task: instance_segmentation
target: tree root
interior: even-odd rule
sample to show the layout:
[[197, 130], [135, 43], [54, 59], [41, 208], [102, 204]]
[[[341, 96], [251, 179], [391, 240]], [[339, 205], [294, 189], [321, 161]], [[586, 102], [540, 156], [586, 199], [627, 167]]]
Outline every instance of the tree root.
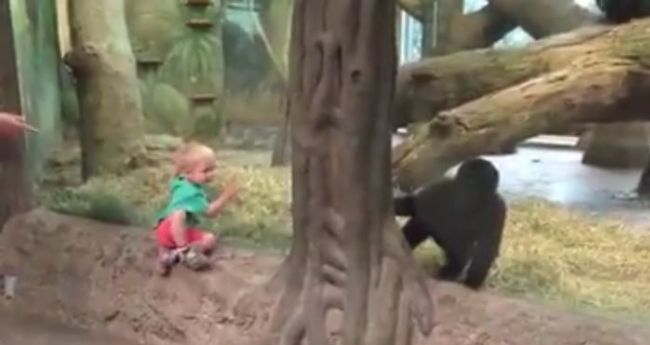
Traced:
[[[289, 317], [293, 309], [291, 307], [293, 299], [301, 293], [303, 281], [301, 277], [297, 277], [291, 274], [304, 270], [304, 257], [306, 253], [295, 250], [292, 250], [288, 257], [284, 261], [276, 274], [266, 283], [259, 286], [255, 286], [239, 295], [233, 304], [232, 312], [237, 324], [246, 329], [256, 328], [263, 329], [270, 321], [270, 329], [271, 333], [281, 327]], [[271, 308], [277, 311], [273, 313], [273, 321], [269, 317]]]
[[[256, 297], [247, 309], [256, 315], [255, 322], [268, 321], [267, 317], [259, 317], [260, 312], [268, 314], [268, 309], [274, 307], [273, 318], [265, 331], [268, 335], [264, 339], [263, 344], [300, 345], [304, 339], [310, 344], [324, 345], [329, 343], [325, 323], [328, 313], [334, 310], [345, 311], [348, 289], [354, 282], [349, 280], [347, 269], [337, 269], [325, 260], [329, 251], [333, 250], [342, 251], [337, 242], [331, 241], [331, 245], [325, 248], [319, 248], [320, 261], [310, 257], [304, 265], [307, 270], [306, 275], [299, 276], [292, 286], [280, 284], [288, 282], [283, 272], [288, 274], [291, 260], [287, 260], [278, 274], [266, 285], [246, 295]], [[417, 322], [419, 330], [423, 335], [429, 336], [433, 328], [433, 303], [425, 282], [426, 277], [417, 266], [402, 238], [394, 219], [390, 218], [385, 223], [379, 250], [380, 264], [375, 266], [378, 272], [371, 275], [378, 278], [376, 283], [371, 283], [367, 311], [367, 328], [362, 332], [361, 344], [390, 344], [407, 345], [411, 343], [413, 336], [413, 319]], [[316, 250], [312, 244], [308, 251]]]
[[[244, 294], [236, 303], [237, 317], [246, 321], [243, 326], [249, 328], [256, 324], [268, 326], [258, 329], [266, 334], [261, 344], [300, 345], [305, 339], [309, 345], [324, 345], [329, 343], [325, 326], [328, 314], [333, 310], [346, 311], [351, 285], [358, 282], [350, 280], [347, 267], [340, 269], [331, 265], [328, 259], [333, 251], [340, 252], [339, 261], [346, 260], [338, 243], [330, 239], [330, 246], [318, 248], [311, 243], [308, 252], [317, 251], [319, 259], [312, 256], [301, 262], [290, 256], [276, 275], [265, 285]], [[417, 266], [406, 245], [393, 218], [389, 217], [384, 223], [380, 247], [373, 248], [380, 261], [373, 269], [372, 277], [377, 277], [376, 282], [370, 282], [365, 324], [367, 328], [351, 327], [343, 330], [343, 340], [361, 337], [358, 343], [370, 344], [390, 344], [409, 345], [413, 337], [413, 319], [417, 322], [419, 331], [427, 337], [433, 329], [433, 303], [425, 282], [426, 277]], [[297, 269], [306, 270], [304, 275], [289, 274]], [[344, 333], [361, 331], [356, 336]], [[326, 236], [325, 232], [321, 232], [320, 239]], [[268, 315], [273, 315], [270, 321]]]
[[337, 269], [329, 265], [324, 265], [322, 268], [322, 273], [326, 282], [332, 285], [339, 287], [344, 287], [347, 279], [345, 272]]
[[416, 319], [420, 332], [426, 336], [430, 335], [433, 328], [433, 313], [434, 309], [432, 299], [426, 284], [427, 278], [418, 267], [405, 242], [400, 236], [401, 233], [394, 219], [390, 219], [386, 221], [387, 227], [384, 233], [384, 238], [385, 250], [388, 256], [393, 258], [398, 262], [401, 269], [401, 277], [405, 291], [402, 297], [403, 301], [408, 305], [410, 312]]
[[282, 345], [300, 345], [302, 341], [306, 335], [306, 331], [305, 312], [303, 307], [296, 309], [293, 315], [290, 317], [281, 334], [279, 344]]

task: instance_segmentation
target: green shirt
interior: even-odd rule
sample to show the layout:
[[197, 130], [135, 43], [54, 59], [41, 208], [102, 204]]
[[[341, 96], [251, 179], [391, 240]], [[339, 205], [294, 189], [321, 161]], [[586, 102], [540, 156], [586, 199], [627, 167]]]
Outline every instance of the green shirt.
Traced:
[[186, 222], [191, 225], [196, 225], [200, 222], [201, 217], [208, 208], [209, 204], [205, 190], [200, 184], [193, 183], [187, 180], [183, 177], [176, 177], [169, 183], [169, 188], [170, 198], [165, 208], [158, 213], [158, 220], [162, 220], [174, 211], [182, 210], [186, 211]]

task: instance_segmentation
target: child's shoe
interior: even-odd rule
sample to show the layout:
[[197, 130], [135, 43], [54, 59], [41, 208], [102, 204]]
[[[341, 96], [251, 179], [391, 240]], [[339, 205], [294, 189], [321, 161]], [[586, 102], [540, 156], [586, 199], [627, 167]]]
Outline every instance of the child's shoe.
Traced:
[[157, 269], [158, 273], [162, 276], [167, 276], [170, 272], [172, 267], [180, 261], [181, 257], [180, 252], [176, 251], [167, 251], [159, 254]]
[[209, 265], [209, 261], [208, 257], [195, 248], [191, 248], [183, 254], [181, 260], [184, 265], [189, 268], [193, 270], [201, 270], [207, 268]]

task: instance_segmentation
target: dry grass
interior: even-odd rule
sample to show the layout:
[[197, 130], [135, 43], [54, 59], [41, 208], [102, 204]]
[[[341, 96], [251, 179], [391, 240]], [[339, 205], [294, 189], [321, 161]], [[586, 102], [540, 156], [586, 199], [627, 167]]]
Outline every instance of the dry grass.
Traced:
[[[561, 304], [610, 312], [616, 312], [647, 318], [650, 314], [650, 233], [635, 232], [618, 223], [598, 221], [543, 201], [529, 199], [511, 203], [501, 256], [488, 281], [488, 288], [510, 294], [539, 299]], [[290, 185], [288, 168], [268, 168], [268, 154], [223, 151], [220, 183], [234, 179], [243, 187], [237, 200], [225, 209], [223, 214], [207, 226], [223, 233], [228, 237], [263, 246], [284, 249], [290, 241]], [[109, 191], [127, 201], [148, 216], [144, 218], [152, 222], [151, 216], [167, 196], [166, 185], [170, 175], [169, 169], [149, 168], [134, 172], [123, 178], [96, 180], [79, 189], [91, 194], [101, 191]], [[427, 270], [440, 264], [440, 252], [432, 249], [430, 243], [415, 253]]]
[[[592, 220], [576, 212], [565, 209], [551, 203], [534, 199], [524, 199], [511, 204], [500, 257], [488, 280], [489, 288], [511, 294], [594, 310], [625, 314], [645, 318], [650, 317], [650, 240], [650, 234], [628, 229], [620, 223]], [[439, 265], [441, 256], [439, 250], [430, 250], [430, 244], [416, 252], [418, 260], [429, 270]]]
[[[268, 154], [260, 152], [256, 153], [245, 152], [245, 160], [241, 151], [219, 151], [220, 162], [219, 175], [208, 189], [209, 194], [213, 195], [227, 183], [233, 181], [241, 187], [239, 194], [225, 207], [220, 215], [214, 219], [207, 219], [204, 225], [207, 229], [216, 231], [239, 242], [259, 246], [271, 246], [280, 249], [286, 248], [290, 242], [291, 222], [289, 211], [290, 198], [289, 175], [287, 168], [268, 168]], [[132, 223], [149, 228], [155, 224], [155, 214], [165, 202], [168, 195], [168, 182], [172, 176], [171, 166], [141, 168], [121, 177], [110, 176], [94, 179], [79, 187], [49, 189], [42, 191], [41, 198], [47, 206], [61, 212], [105, 220], [112, 218], [118, 223], [124, 223], [123, 219], [130, 219]], [[122, 215], [122, 210], [138, 210], [128, 215]], [[110, 201], [116, 197], [123, 201], [120, 205]]]

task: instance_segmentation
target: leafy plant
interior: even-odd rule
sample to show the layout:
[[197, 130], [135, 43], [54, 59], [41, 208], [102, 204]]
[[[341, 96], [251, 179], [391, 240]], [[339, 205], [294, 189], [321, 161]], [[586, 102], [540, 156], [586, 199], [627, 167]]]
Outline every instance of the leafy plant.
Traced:
[[184, 29], [184, 23], [183, 18], [179, 10], [181, 6], [177, 0], [128, 0], [126, 3], [126, 16], [132, 48], [136, 56], [141, 57], [163, 59], [177, 39], [181, 36]]
[[139, 215], [135, 210], [132, 205], [116, 196], [105, 192], [84, 193], [67, 189], [63, 189], [53, 194], [48, 206], [51, 210], [65, 214], [88, 218], [103, 222], [124, 225], [144, 225], [146, 222], [146, 217]]
[[162, 81], [174, 86], [186, 95], [196, 93], [215, 92], [221, 88], [218, 84], [222, 82], [218, 76], [223, 72], [222, 60], [221, 43], [219, 38], [214, 34], [190, 31], [185, 33], [175, 44], [167, 56], [160, 70], [160, 77]]
[[158, 83], [152, 87], [149, 101], [152, 113], [153, 120], [163, 128], [166, 133], [177, 135], [185, 137], [192, 132], [194, 125], [190, 115], [190, 105], [188, 100], [179, 92], [175, 88], [168, 84], [162, 83]]

